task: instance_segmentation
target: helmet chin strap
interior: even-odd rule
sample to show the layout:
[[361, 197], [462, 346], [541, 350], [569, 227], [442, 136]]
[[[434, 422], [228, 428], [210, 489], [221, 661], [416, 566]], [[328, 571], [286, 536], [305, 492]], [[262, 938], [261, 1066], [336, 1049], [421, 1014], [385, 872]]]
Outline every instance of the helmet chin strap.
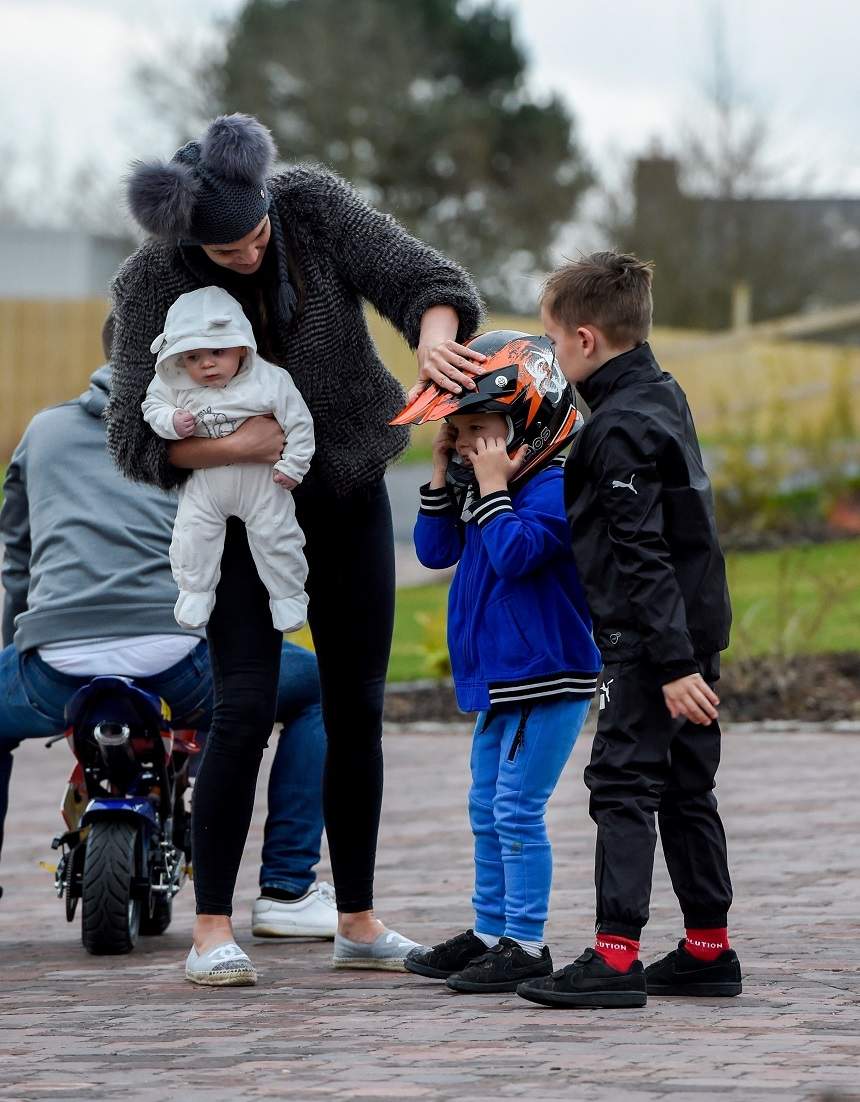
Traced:
[[506, 447], [509, 447], [513, 440], [514, 436], [514, 426], [513, 419], [506, 413], [505, 418], [508, 428], [507, 436], [505, 441]]
[[471, 466], [464, 463], [462, 459], [455, 453], [449, 462], [446, 475], [446, 481], [457, 489], [464, 490], [475, 484], [476, 480], [474, 472]]

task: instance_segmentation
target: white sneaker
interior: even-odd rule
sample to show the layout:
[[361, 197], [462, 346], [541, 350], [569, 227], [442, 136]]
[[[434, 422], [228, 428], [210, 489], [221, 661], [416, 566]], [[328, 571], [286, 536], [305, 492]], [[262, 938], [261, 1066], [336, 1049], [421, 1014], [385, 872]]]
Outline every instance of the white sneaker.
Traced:
[[269, 899], [263, 896], [254, 901], [252, 912], [252, 934], [257, 937], [311, 937], [333, 939], [337, 930], [337, 912], [334, 888], [326, 882], [318, 882], [300, 899], [289, 901]]

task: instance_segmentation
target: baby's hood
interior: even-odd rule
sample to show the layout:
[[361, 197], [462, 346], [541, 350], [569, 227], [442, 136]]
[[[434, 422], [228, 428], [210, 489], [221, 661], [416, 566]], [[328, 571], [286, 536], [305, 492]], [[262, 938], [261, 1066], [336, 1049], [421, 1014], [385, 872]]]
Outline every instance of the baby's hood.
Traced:
[[156, 371], [164, 382], [174, 388], [189, 388], [195, 386], [181, 363], [181, 354], [195, 348], [225, 348], [245, 346], [250, 350], [240, 371], [250, 369], [257, 348], [253, 330], [238, 301], [221, 287], [209, 286], [182, 295], [172, 304], [166, 316], [164, 330], [151, 344], [151, 352], [157, 355]]

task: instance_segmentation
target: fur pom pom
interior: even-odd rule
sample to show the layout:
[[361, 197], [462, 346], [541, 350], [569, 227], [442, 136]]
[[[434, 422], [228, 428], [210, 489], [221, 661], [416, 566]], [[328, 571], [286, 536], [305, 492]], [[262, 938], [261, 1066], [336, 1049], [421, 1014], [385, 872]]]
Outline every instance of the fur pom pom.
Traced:
[[276, 149], [270, 131], [254, 117], [239, 113], [217, 117], [209, 126], [201, 142], [201, 159], [210, 170], [224, 178], [253, 184], [261, 181], [269, 174], [276, 155]]
[[186, 236], [190, 229], [199, 183], [191, 170], [184, 164], [173, 161], [169, 163], [159, 162], [135, 162], [128, 178], [128, 202], [131, 213], [137, 221], [147, 232], [161, 238], [174, 238]]

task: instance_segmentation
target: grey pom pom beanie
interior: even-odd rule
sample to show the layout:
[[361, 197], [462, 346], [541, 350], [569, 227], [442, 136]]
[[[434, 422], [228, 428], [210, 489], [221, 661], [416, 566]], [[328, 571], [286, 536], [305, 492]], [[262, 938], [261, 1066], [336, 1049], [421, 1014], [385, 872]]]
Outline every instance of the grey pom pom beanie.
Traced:
[[215, 118], [199, 141], [191, 141], [176, 152], [170, 162], [135, 162], [128, 180], [128, 197], [131, 213], [143, 228], [155, 236], [188, 244], [220, 245], [238, 241], [256, 227], [269, 211], [270, 197], [266, 183], [276, 152], [270, 132], [255, 118], [240, 113]]

